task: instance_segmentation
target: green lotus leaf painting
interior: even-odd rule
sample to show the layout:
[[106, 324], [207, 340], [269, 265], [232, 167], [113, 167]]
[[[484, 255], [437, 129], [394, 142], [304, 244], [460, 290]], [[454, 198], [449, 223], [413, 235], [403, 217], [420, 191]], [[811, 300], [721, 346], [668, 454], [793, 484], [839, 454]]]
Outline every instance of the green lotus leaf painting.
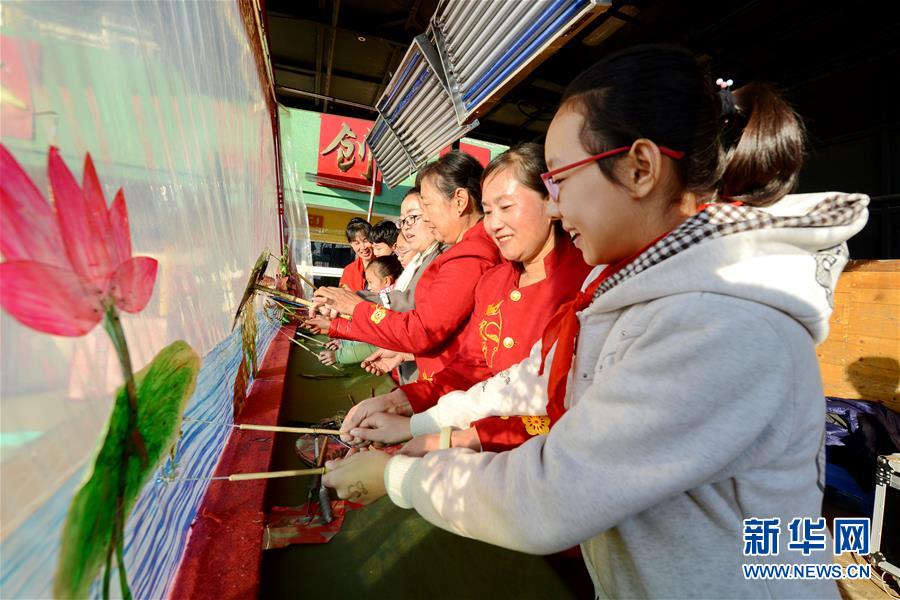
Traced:
[[[121, 543], [111, 544], [117, 524], [127, 516], [143, 487], [177, 440], [184, 408], [194, 389], [200, 365], [200, 358], [186, 342], [178, 341], [161, 350], [151, 363], [135, 374], [134, 378], [137, 395], [136, 427], [143, 438], [147, 458], [126, 450], [132, 436], [129, 427], [129, 404], [125, 386], [119, 388], [104, 440], [97, 454], [90, 474], [70, 505], [64, 529], [54, 591], [57, 598], [88, 598], [91, 585], [103, 565], [107, 564], [107, 579], [113, 544], [117, 546], [120, 578], [124, 576], [121, 554]], [[118, 494], [120, 482], [124, 483], [122, 496]], [[123, 454], [128, 459], [123, 463]]]

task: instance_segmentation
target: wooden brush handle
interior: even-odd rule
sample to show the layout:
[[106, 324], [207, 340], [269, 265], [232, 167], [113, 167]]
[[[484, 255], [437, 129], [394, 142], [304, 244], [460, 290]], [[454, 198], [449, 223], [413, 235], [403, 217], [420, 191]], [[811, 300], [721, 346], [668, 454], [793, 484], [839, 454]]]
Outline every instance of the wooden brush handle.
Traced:
[[240, 429], [262, 431], [280, 432], [325, 435], [336, 435], [340, 434], [340, 430], [316, 428], [294, 427], [270, 426], [246, 424], [235, 425]]
[[325, 473], [325, 467], [320, 468], [304, 469], [282, 471], [264, 472], [234, 474], [228, 477], [228, 481], [241, 481], [265, 479], [300, 476], [313, 475], [320, 475]]

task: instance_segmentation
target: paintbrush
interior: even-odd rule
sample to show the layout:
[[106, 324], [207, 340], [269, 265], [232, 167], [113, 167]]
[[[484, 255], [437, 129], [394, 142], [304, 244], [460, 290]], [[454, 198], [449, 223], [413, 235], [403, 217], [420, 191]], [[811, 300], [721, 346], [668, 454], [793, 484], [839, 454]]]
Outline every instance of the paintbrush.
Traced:
[[[311, 349], [307, 346], [301, 342], [292, 338], [292, 337], [280, 330], [279, 332], [290, 340], [294, 344], [302, 348], [302, 349], [316, 357], [318, 360], [319, 356], [319, 353]], [[325, 365], [338, 371], [342, 371], [340, 367], [334, 364], [329, 365]], [[324, 365], [321, 361], [320, 359], [320, 363]]]
[[330, 429], [303, 427], [292, 427], [272, 426], [245, 424], [232, 424], [200, 419], [184, 418], [185, 422], [195, 422], [211, 424], [245, 430], [294, 433], [324, 435], [339, 435], [341, 431], [334, 429]]
[[324, 467], [319, 467], [315, 468], [279, 471], [246, 473], [234, 474], [226, 476], [200, 477], [195, 477], [176, 479], [171, 482], [198, 481], [243, 481], [278, 478], [313, 475], [320, 476], [328, 471]]
[[297, 331], [296, 334], [318, 345], [325, 346], [327, 345], [327, 342], [323, 342], [311, 336], [306, 335], [302, 333], [299, 331]]
[[[268, 294], [274, 298], [279, 300], [287, 304], [292, 304], [296, 306], [304, 306], [310, 309], [314, 304], [312, 301], [297, 297], [278, 290], [257, 284], [253, 287], [258, 291]], [[351, 316], [344, 314], [339, 314], [340, 318], [351, 320]]]
[[297, 276], [314, 290], [316, 289], [316, 285], [311, 281], [298, 272], [297, 271]]

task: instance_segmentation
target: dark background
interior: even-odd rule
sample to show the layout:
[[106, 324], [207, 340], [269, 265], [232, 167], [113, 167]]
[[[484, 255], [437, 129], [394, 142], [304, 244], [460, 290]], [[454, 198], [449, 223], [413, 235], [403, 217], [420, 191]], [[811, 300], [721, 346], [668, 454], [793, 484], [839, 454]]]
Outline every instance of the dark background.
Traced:
[[[869, 225], [849, 243], [853, 259], [900, 258], [900, 101], [898, 95], [900, 68], [900, 3], [892, 0], [839, 3], [782, 0], [778, 1], [721, 2], [662, 0], [613, 2], [612, 6], [516, 86], [480, 120], [481, 124], [470, 134], [475, 138], [507, 144], [542, 140], [565, 86], [575, 75], [607, 53], [632, 44], [646, 42], [675, 42], [690, 48], [718, 76], [735, 79], [736, 87], [750, 80], [773, 81], [804, 118], [809, 137], [808, 158], [800, 180], [799, 192], [836, 190], [867, 193], [872, 197]], [[279, 101], [291, 107], [372, 119], [377, 115], [370, 108], [381, 95], [414, 36], [425, 31], [438, 0], [310, 0], [266, 0], [268, 36]], [[309, 97], [308, 93], [331, 97], [331, 101]]]

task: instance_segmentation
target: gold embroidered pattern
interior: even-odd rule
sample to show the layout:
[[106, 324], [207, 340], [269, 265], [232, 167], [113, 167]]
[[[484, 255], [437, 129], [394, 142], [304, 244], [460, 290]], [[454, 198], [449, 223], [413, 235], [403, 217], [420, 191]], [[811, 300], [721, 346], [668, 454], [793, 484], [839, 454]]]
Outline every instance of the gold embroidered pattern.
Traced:
[[502, 329], [502, 318], [501, 307], [503, 299], [499, 303], [488, 305], [484, 318], [479, 325], [479, 334], [482, 340], [482, 350], [487, 364], [489, 368], [493, 368], [493, 358], [499, 348]]
[[546, 416], [522, 416], [521, 418], [524, 424], [526, 431], [531, 435], [545, 435], [549, 433], [550, 429], [550, 418]]
[[387, 309], [382, 306], [378, 306], [372, 313], [370, 318], [373, 323], [377, 325], [380, 324], [387, 314]]
[[421, 381], [428, 382], [434, 382], [433, 375], [430, 375], [426, 372], [422, 372], [419, 378]]

